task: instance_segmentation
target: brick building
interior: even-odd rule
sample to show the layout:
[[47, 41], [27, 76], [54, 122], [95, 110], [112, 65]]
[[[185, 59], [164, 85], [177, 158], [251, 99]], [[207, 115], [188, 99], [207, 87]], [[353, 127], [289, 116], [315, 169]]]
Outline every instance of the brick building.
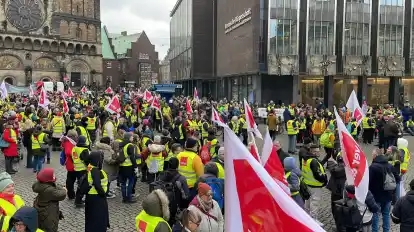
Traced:
[[158, 52], [155, 51], [155, 46], [152, 44], [144, 31], [140, 33], [130, 34], [130, 35], [125, 31], [120, 34], [112, 34], [107, 31], [106, 27], [103, 27], [102, 32], [103, 68], [103, 75], [106, 82], [114, 87], [121, 85], [124, 86], [140, 86], [144, 88], [149, 88], [153, 84], [158, 83], [159, 69], [159, 65]]
[[[48, 81], [61, 81], [66, 75], [75, 86], [89, 85], [93, 83], [97, 85], [103, 84], [102, 75], [102, 67], [100, 25], [100, 6], [99, 1], [89, 0], [67, 0], [45, 1], [24, 1], [4, 0], [0, 12], [0, 79], [12, 84], [22, 86], [39, 80]], [[28, 9], [26, 11], [16, 9]]]

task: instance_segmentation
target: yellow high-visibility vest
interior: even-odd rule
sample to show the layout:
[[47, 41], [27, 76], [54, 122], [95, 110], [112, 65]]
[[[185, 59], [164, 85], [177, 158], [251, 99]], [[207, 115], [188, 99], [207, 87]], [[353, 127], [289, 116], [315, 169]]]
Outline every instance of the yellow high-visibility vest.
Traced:
[[196, 172], [193, 168], [193, 159], [198, 155], [194, 152], [188, 151], [184, 151], [180, 153], [179, 153], [177, 157], [179, 161], [179, 165], [178, 172], [186, 178], [189, 188], [192, 188], [197, 180]]
[[90, 118], [91, 117], [87, 117], [88, 121], [87, 119], [87, 125], [86, 129], [89, 130], [95, 130], [96, 128], [96, 117]]
[[80, 155], [84, 150], [88, 150], [88, 148], [82, 147], [74, 147], [72, 150], [71, 155], [74, 166], [74, 171], [83, 171], [87, 169], [85, 163], [80, 159]]
[[[306, 162], [302, 162], [302, 175], [304, 178], [304, 183], [312, 187], [321, 187], [325, 184], [321, 182], [320, 182], [314, 178], [314, 176], [310, 166], [311, 163], [314, 158], [308, 158]], [[322, 165], [318, 162], [320, 170], [321, 170], [322, 174], [325, 174], [325, 171]]]
[[123, 154], [125, 157], [125, 161], [119, 165], [123, 167], [132, 166], [132, 163], [130, 158], [129, 157], [128, 152], [127, 154], [128, 146], [130, 145], [135, 146], [131, 143], [126, 144], [123, 148], [123, 153], [125, 154]]
[[36, 149], [40, 149], [41, 148], [41, 144], [44, 144], [44, 139], [45, 133], [42, 132], [42, 133], [37, 136], [37, 138], [33, 135], [31, 136], [32, 146], [32, 150]]
[[6, 216], [13, 216], [16, 211], [25, 205], [24, 201], [22, 199], [19, 195], [16, 195], [13, 197], [15, 204], [13, 204], [6, 200], [2, 198], [0, 198], [0, 208], [2, 208], [5, 215]]
[[[91, 188], [88, 193], [89, 194], [94, 195], [98, 194], [98, 193], [94, 185], [93, 186], [93, 181], [91, 173], [89, 170], [87, 175], [89, 186], [91, 186]], [[107, 192], [108, 186], [108, 178], [106, 172], [104, 170], [100, 170], [100, 171], [103, 175], [103, 178], [101, 178], [101, 185], [104, 191]], [[91, 165], [92, 168], [91, 169], [95, 167]]]
[[164, 222], [169, 227], [169, 231], [171, 232], [172, 230], [168, 223], [161, 217], [152, 216], [146, 213], [145, 210], [143, 210], [137, 215], [136, 220], [136, 227], [137, 231], [142, 232], [154, 232], [160, 222]]
[[52, 121], [53, 129], [53, 133], [63, 133], [64, 131], [63, 132], [64, 123], [64, 119], [58, 116], [55, 116]]

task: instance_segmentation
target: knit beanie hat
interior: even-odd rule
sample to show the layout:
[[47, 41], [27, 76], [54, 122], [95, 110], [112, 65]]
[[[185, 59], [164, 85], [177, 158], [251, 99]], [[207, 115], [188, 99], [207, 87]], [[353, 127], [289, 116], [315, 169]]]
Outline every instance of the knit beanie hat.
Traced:
[[37, 175], [37, 179], [39, 182], [46, 183], [54, 183], [56, 180], [56, 178], [54, 174], [54, 169], [52, 168], [43, 168]]
[[211, 192], [211, 188], [208, 184], [204, 183], [199, 183], [198, 186], [198, 195], [201, 196], [206, 195], [210, 190]]
[[161, 136], [157, 135], [155, 136], [154, 137], [154, 143], [161, 143]]
[[192, 138], [188, 138], [186, 141], [185, 146], [187, 148], [192, 148], [196, 146], [197, 142], [198, 141]]
[[6, 189], [9, 185], [14, 183], [12, 179], [11, 178], [10, 174], [6, 173], [8, 172], [3, 172], [1, 173], [0, 174], [0, 192], [3, 192], [5, 188]]
[[178, 159], [176, 157], [172, 157], [168, 162], [169, 166], [168, 165], [169, 169], [175, 170], [178, 169], [179, 163]]

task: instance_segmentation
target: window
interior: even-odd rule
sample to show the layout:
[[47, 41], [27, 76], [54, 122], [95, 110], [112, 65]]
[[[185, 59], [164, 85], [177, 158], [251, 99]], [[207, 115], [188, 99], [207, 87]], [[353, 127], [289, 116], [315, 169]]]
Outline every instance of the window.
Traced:
[[403, 49], [404, 37], [403, 33], [404, 23], [404, 14], [405, 8], [403, 2], [399, 0], [384, 0], [380, 1], [379, 24], [378, 48], [379, 52], [379, 56], [403, 56]]
[[366, 0], [363, 2], [360, 0], [348, 0], [346, 3], [345, 18], [344, 35], [343, 39], [344, 43], [344, 55], [369, 55], [370, 51], [370, 37], [371, 15], [370, 17], [371, 0]]
[[109, 61], [107, 61], [106, 64], [106, 68], [110, 69], [111, 67], [112, 69], [112, 63]]
[[77, 28], [76, 31], [76, 37], [77, 39], [81, 39], [82, 37], [82, 30], [79, 28]]

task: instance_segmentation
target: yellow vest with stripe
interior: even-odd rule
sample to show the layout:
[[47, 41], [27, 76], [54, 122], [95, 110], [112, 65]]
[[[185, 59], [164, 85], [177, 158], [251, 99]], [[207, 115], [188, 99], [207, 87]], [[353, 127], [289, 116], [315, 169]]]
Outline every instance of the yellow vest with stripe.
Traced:
[[91, 142], [90, 139], [89, 132], [82, 126], [78, 126], [78, 129], [79, 127], [81, 133], [80, 135], [84, 136], [86, 138], [85, 145], [88, 146], [89, 146], [90, 142]]
[[179, 139], [184, 139], [184, 134], [182, 129], [182, 125], [181, 123], [178, 127], [179, 132], [180, 136]]
[[142, 163], [142, 160], [140, 156], [141, 152], [138, 145], [134, 145], [136, 150], [136, 154], [138, 155], [136, 158], [136, 164], [139, 165]]
[[142, 141], [142, 145], [141, 146], [143, 150], [147, 149], [147, 142], [151, 139], [147, 137], [143, 137]]
[[[9, 228], [10, 224], [10, 219], [13, 217], [9, 216], [1, 216], [0, 222], [2, 222], [1, 227], [1, 232], [5, 232], [9, 231], [10, 227]], [[34, 232], [44, 232], [44, 231], [40, 229], [36, 229], [36, 231]]]
[[218, 178], [223, 179], [225, 179], [225, 171], [223, 167], [220, 163], [216, 162], [216, 163], [218, 170]]
[[[93, 180], [92, 178], [91, 171], [88, 171], [87, 177], [88, 179], [89, 186], [91, 186], [91, 188], [88, 193], [88, 194], [93, 195], [97, 195], [98, 193], [93, 184]], [[104, 191], [107, 192], [108, 186], [108, 178], [106, 172], [104, 170], [100, 170], [101, 173], [103, 174], [104, 178], [101, 178], [101, 185]], [[94, 168], [94, 166], [90, 166], [93, 168]]]
[[[302, 175], [304, 179], [304, 183], [312, 187], [321, 187], [325, 184], [321, 182], [320, 182], [314, 178], [314, 176], [310, 166], [311, 163], [314, 158], [310, 158], [306, 160], [308, 161], [302, 163]], [[325, 171], [322, 165], [318, 162], [320, 170], [322, 171], [322, 174], [325, 174]]]
[[298, 129], [295, 129], [293, 126], [294, 120], [291, 120], [287, 121], [287, 127], [288, 135], [294, 135], [298, 134]]
[[90, 118], [91, 117], [87, 117], [88, 121], [87, 119], [87, 125], [86, 129], [89, 130], [95, 130], [96, 128], [96, 117]]
[[[106, 128], [107, 123], [112, 123], [114, 127], [115, 127], [115, 125], [112, 121], [108, 120], [105, 124], [103, 130], [103, 137], [108, 137], [108, 134]], [[116, 128], [113, 129], [117, 130], [116, 129]]]
[[53, 129], [53, 133], [61, 133], [65, 132], [63, 131], [64, 127], [63, 129], [64, 123], [64, 119], [60, 117], [56, 116], [57, 117], [54, 117], [52, 121]]
[[169, 107], [163, 107], [162, 111], [163, 113], [163, 115], [170, 115], [171, 113], [171, 108]]
[[10, 136], [15, 142], [16, 144], [17, 142], [17, 135], [15, 130], [14, 129], [10, 129]]
[[151, 153], [146, 160], [146, 163], [149, 170], [150, 167], [152, 162], [156, 162], [157, 163], [158, 171], [159, 172], [163, 171], [164, 167], [164, 158], [162, 154], [162, 152], [158, 153]]
[[127, 152], [129, 144], [130, 145], [135, 146], [134, 144], [130, 143], [126, 144], [123, 148], [123, 153], [125, 157], [125, 161], [119, 165], [123, 167], [132, 166], [132, 163], [130, 158]]
[[362, 127], [363, 129], [367, 129], [371, 128], [368, 123], [369, 118], [365, 117], [364, 117], [362, 121]]
[[178, 158], [179, 162], [178, 172], [186, 178], [189, 188], [192, 188], [197, 180], [196, 172], [193, 168], [193, 159], [198, 155], [194, 152], [188, 151], [184, 151], [180, 153], [179, 153], [177, 157]]
[[244, 118], [240, 118], [239, 120], [242, 125], [242, 129], [247, 129], [247, 124], [245, 119]]
[[72, 149], [72, 153], [71, 155], [74, 166], [74, 171], [83, 171], [87, 169], [85, 163], [80, 159], [80, 155], [84, 150], [88, 150], [88, 148], [82, 147], [75, 147]]
[[15, 204], [12, 204], [8, 201], [2, 198], [0, 198], [0, 208], [2, 208], [6, 216], [13, 216], [17, 210], [24, 206], [25, 204], [21, 197], [17, 195], [15, 195], [13, 199], [14, 199]]
[[353, 131], [351, 131], [351, 135], [357, 135], [357, 122], [351, 122], [354, 126], [355, 127]]
[[41, 148], [41, 144], [45, 144], [44, 143], [45, 132], [44, 134], [43, 132], [37, 136], [37, 140], [34, 135], [31, 136], [32, 146], [32, 150], [36, 149], [40, 149]]
[[[287, 181], [289, 177], [290, 177], [291, 173], [290, 171], [286, 173], [285, 172], [285, 177]], [[291, 196], [294, 196], [299, 194], [299, 191], [294, 191], [296, 192], [291, 192]], [[300, 177], [299, 179], [299, 184], [300, 182]]]
[[210, 143], [210, 152], [209, 150], [210, 154], [212, 160], [213, 159], [217, 157], [216, 149], [217, 141], [218, 143], [217, 139], [214, 139], [210, 141], [207, 141], [207, 144]]
[[406, 148], [402, 148], [399, 150], [403, 150], [404, 151], [404, 155], [403, 160], [401, 163], [400, 168], [400, 170], [405, 172], [409, 169], [408, 168], [410, 157], [410, 153], [408, 149]]
[[231, 120], [232, 129], [235, 134], [238, 134], [239, 130], [239, 121], [236, 122], [232, 121]]
[[143, 210], [137, 215], [136, 220], [136, 228], [138, 232], [155, 232], [156, 227], [157, 227], [160, 222], [164, 222], [169, 227], [169, 231], [171, 232], [172, 230], [167, 221], [166, 221], [161, 217], [152, 216], [146, 213], [145, 210]]
[[138, 116], [136, 114], [132, 114], [131, 117], [130, 121], [131, 119], [131, 123], [135, 123], [138, 119]]

